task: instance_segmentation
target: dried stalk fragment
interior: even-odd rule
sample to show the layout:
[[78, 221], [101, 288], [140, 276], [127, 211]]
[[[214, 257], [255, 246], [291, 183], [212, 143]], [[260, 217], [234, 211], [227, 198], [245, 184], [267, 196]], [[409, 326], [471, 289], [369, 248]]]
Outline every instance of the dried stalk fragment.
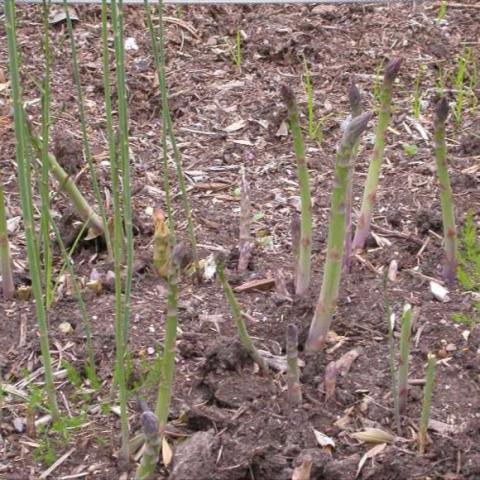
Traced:
[[245, 170], [242, 166], [241, 175], [240, 211], [239, 247], [239, 251], [238, 272], [246, 272], [251, 257], [253, 242], [252, 243], [250, 228], [251, 219], [250, 196], [250, 191], [248, 182], [245, 174]]
[[301, 386], [299, 376], [300, 378], [298, 360], [298, 328], [293, 324], [289, 324], [287, 327], [286, 343], [287, 361], [287, 378], [288, 398], [291, 405], [299, 405], [302, 401], [302, 395]]
[[445, 260], [443, 275], [444, 279], [449, 286], [453, 286], [456, 278], [457, 262], [457, 251], [458, 247], [456, 226], [453, 197], [452, 191], [449, 178], [446, 156], [447, 152], [445, 138], [445, 123], [448, 116], [449, 108], [447, 100], [444, 96], [438, 103], [436, 107], [434, 123], [435, 135], [435, 152], [437, 173], [440, 189], [444, 238]]

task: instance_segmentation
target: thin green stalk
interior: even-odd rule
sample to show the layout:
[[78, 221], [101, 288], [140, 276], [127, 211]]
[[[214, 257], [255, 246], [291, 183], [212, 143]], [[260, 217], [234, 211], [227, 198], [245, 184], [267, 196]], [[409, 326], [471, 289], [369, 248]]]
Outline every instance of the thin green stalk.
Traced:
[[293, 137], [295, 154], [297, 162], [297, 174], [299, 183], [301, 204], [301, 222], [300, 245], [298, 261], [297, 275], [295, 281], [296, 294], [300, 296], [305, 295], [309, 287], [311, 278], [312, 222], [312, 212], [310, 186], [308, 169], [306, 159], [303, 139], [299, 121], [299, 114], [294, 94], [291, 88], [284, 85], [281, 88], [281, 95], [287, 107], [288, 111], [290, 126]]
[[2, 279], [1, 285], [2, 285], [3, 298], [6, 300], [10, 300], [14, 298], [15, 288], [13, 277], [8, 235], [4, 191], [3, 186], [0, 184], [0, 275]]
[[[346, 214], [345, 217], [346, 224], [345, 243], [344, 269], [347, 273], [350, 269], [352, 244], [352, 217], [353, 187], [354, 167], [350, 171], [348, 179], [347, 194], [345, 205]], [[349, 100], [352, 119], [361, 115], [362, 111], [360, 91], [352, 80], [349, 91]], [[353, 149], [352, 157], [356, 157], [358, 150], [359, 143], [358, 140]]]
[[[164, 99], [167, 98], [166, 83], [162, 66], [164, 59], [163, 46], [158, 46], [157, 38], [152, 20], [151, 11], [148, 0], [145, 0], [145, 8], [147, 25], [149, 30], [156, 71], [162, 100], [162, 155], [163, 161], [162, 165], [163, 171], [163, 183], [165, 195], [165, 201], [169, 231], [171, 236], [170, 241], [173, 246], [175, 243], [175, 229], [169, 180], [168, 163], [168, 151], [167, 138], [168, 130], [167, 126], [168, 122], [166, 115], [165, 103]], [[163, 23], [158, 27], [163, 31]], [[163, 41], [163, 33], [159, 37]]]
[[388, 328], [389, 365], [392, 384], [392, 395], [394, 403], [394, 419], [398, 434], [401, 432], [401, 427], [399, 407], [399, 400], [398, 396], [395, 361], [395, 342], [394, 337], [395, 317], [391, 309], [387, 293], [388, 271], [387, 269], [384, 276], [383, 286], [384, 306]]
[[41, 223], [40, 232], [41, 242], [43, 249], [43, 261], [45, 292], [46, 308], [49, 309], [53, 301], [54, 292], [52, 286], [53, 261], [52, 256], [50, 240], [49, 215], [50, 204], [49, 191], [49, 157], [48, 152], [50, 121], [50, 82], [51, 60], [49, 32], [50, 31], [48, 19], [49, 13], [50, 0], [43, 0], [43, 47], [45, 67], [45, 72], [42, 90], [42, 155], [42, 165], [41, 178], [39, 186], [41, 201]]
[[411, 328], [412, 310], [411, 305], [406, 304], [403, 311], [401, 328], [400, 351], [398, 382], [398, 396], [399, 414], [404, 415], [406, 411], [408, 395], [408, 374], [409, 358], [411, 338]]
[[155, 412], [158, 419], [160, 431], [162, 433], [167, 423], [171, 400], [173, 383], [175, 375], [175, 359], [178, 310], [178, 277], [179, 267], [181, 260], [178, 256], [183, 248], [182, 244], [178, 244], [173, 250], [168, 281], [166, 325], [165, 338], [163, 348], [163, 355], [161, 361], [161, 376], [158, 391], [157, 402]]
[[235, 297], [234, 293], [225, 276], [223, 262], [220, 260], [217, 261], [217, 272], [218, 278], [222, 286], [230, 308], [231, 313], [235, 323], [240, 342], [253, 360], [260, 368], [264, 373], [268, 373], [268, 367], [265, 361], [256, 348], [253, 343], [246, 327], [239, 304]]
[[343, 261], [345, 238], [345, 207], [350, 171], [353, 167], [352, 156], [355, 145], [372, 116], [371, 112], [367, 112], [350, 121], [345, 130], [336, 155], [335, 178], [334, 188], [332, 193], [327, 245], [327, 254], [321, 290], [310, 329], [306, 344], [306, 349], [312, 351], [320, 351], [324, 344], [331, 324], [332, 318], [337, 301], [340, 284]]
[[380, 92], [380, 111], [376, 131], [373, 155], [369, 168], [365, 185], [362, 203], [352, 247], [353, 250], [363, 250], [366, 241], [369, 235], [373, 211], [376, 200], [376, 196], [386, 141], [386, 135], [391, 116], [391, 104], [393, 84], [400, 68], [401, 63], [401, 59], [393, 59], [387, 66], [385, 70], [383, 82]]
[[39, 337], [42, 360], [44, 368], [45, 388], [47, 394], [50, 411], [53, 420], [57, 421], [60, 417], [53, 378], [52, 362], [49, 345], [47, 316], [43, 299], [39, 254], [35, 234], [32, 195], [27, 155], [28, 151], [25, 129], [25, 119], [23, 107], [19, 72], [20, 68], [16, 37], [15, 24], [16, 20], [15, 9], [15, 0], [6, 0], [4, 4], [5, 8], [5, 27], [7, 35], [8, 44], [10, 79], [14, 111], [14, 115], [16, 146], [16, 158], [23, 219], [27, 246], [27, 254], [39, 330]]
[[67, 24], [67, 31], [70, 38], [71, 55], [72, 59], [73, 77], [77, 93], [77, 103], [81, 127], [83, 147], [89, 170], [94, 194], [99, 210], [103, 228], [103, 233], [110, 257], [112, 257], [112, 248], [110, 238], [110, 234], [104, 204], [100, 190], [96, 169], [92, 157], [87, 129], [87, 124], [84, 105], [84, 101], [80, 77], [75, 40], [72, 23], [69, 13], [67, 0], [62, 1], [65, 9]]
[[445, 123], [448, 116], [449, 108], [446, 98], [444, 96], [438, 103], [436, 108], [434, 121], [435, 137], [435, 152], [438, 182], [440, 187], [440, 196], [442, 211], [445, 257], [443, 276], [449, 286], [453, 285], [456, 278], [458, 250], [458, 246], [457, 231], [455, 217], [453, 196], [448, 173], [448, 169], [446, 156], [447, 152], [445, 137]]
[[425, 452], [427, 443], [427, 431], [429, 420], [434, 387], [436, 363], [437, 363], [435, 354], [428, 354], [428, 359], [426, 375], [426, 382], [424, 387], [424, 391], [422, 409], [418, 433], [418, 444], [419, 452], [422, 456]]
[[[163, 129], [167, 132], [173, 151], [173, 157], [176, 169], [177, 178], [181, 195], [182, 205], [186, 215], [188, 236], [191, 246], [192, 256], [194, 269], [197, 274], [197, 280], [200, 281], [201, 277], [198, 268], [198, 251], [195, 230], [191, 208], [187, 193], [181, 155], [177, 143], [168, 102], [168, 91], [165, 70], [164, 33], [163, 10], [163, 1], [159, 0], [158, 6], [159, 10], [159, 37], [158, 48], [160, 67], [160, 75], [163, 81], [160, 82], [162, 102], [162, 115]], [[166, 142], [163, 143], [164, 151], [166, 146]], [[171, 216], [167, 209], [169, 220]]]
[[70, 254], [66, 249], [59, 230], [55, 222], [52, 218], [49, 211], [49, 223], [52, 227], [64, 261], [71, 278], [74, 292], [80, 311], [86, 340], [87, 366], [86, 370], [89, 374], [89, 378], [92, 383], [99, 382], [96, 375], [94, 347], [93, 344], [91, 323], [81, 291], [77, 277], [70, 258]]
[[287, 384], [288, 400], [291, 405], [298, 405], [302, 403], [302, 391], [300, 381], [300, 375], [298, 361], [298, 328], [293, 324], [289, 324], [287, 327], [286, 342], [287, 364]]
[[121, 433], [121, 445], [120, 456], [123, 461], [128, 462], [129, 456], [129, 430], [127, 406], [127, 389], [125, 371], [124, 367], [129, 328], [130, 301], [133, 271], [133, 240], [129, 153], [128, 136], [128, 121], [124, 57], [123, 14], [123, 0], [112, 0], [111, 5], [111, 14], [114, 39], [116, 75], [119, 123], [119, 141], [123, 188], [123, 200], [124, 226], [126, 234], [126, 273], [122, 315], [115, 317], [116, 357], [115, 363], [116, 369], [115, 379], [119, 389]]
[[135, 479], [138, 480], [150, 480], [154, 478], [156, 466], [158, 462], [159, 453], [161, 446], [161, 437], [159, 434], [159, 423], [157, 417], [152, 411], [147, 410], [142, 413], [141, 420], [142, 428], [145, 440], [145, 445], [141, 462], [136, 472]]

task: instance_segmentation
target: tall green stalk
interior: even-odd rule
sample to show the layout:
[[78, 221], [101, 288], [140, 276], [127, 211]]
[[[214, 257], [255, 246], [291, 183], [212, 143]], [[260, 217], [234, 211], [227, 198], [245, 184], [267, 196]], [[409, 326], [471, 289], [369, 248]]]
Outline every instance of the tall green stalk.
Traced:
[[419, 452], [422, 456], [426, 450], [427, 440], [427, 432], [430, 414], [435, 377], [436, 361], [436, 356], [433, 354], [428, 354], [428, 359], [426, 375], [426, 380], [423, 399], [421, 416], [419, 425], [418, 436], [418, 444]]
[[369, 235], [373, 211], [376, 200], [376, 196], [386, 141], [386, 135], [391, 116], [391, 102], [393, 85], [401, 65], [401, 59], [393, 59], [386, 67], [382, 86], [379, 93], [380, 99], [380, 110], [376, 132], [374, 149], [365, 184], [362, 203], [352, 247], [353, 250], [362, 250]]
[[400, 415], [404, 415], [406, 411], [408, 395], [408, 376], [409, 358], [411, 338], [411, 330], [412, 310], [411, 305], [406, 304], [403, 311], [401, 328], [400, 349], [399, 371], [398, 376], [398, 394], [399, 398], [398, 402]]
[[15, 287], [13, 278], [12, 267], [9, 244], [8, 235], [6, 213], [4, 193], [3, 185], [0, 185], [0, 272], [3, 297], [5, 300], [9, 300], [13, 299], [15, 292]]
[[443, 274], [445, 280], [450, 287], [454, 284], [456, 277], [458, 243], [452, 189], [450, 183], [446, 156], [447, 152], [445, 137], [445, 123], [448, 116], [449, 106], [445, 96], [438, 103], [436, 107], [434, 122], [435, 136], [435, 152], [438, 182], [440, 187], [440, 196], [442, 212], [444, 239], [445, 259]]
[[[159, 36], [158, 47], [158, 59], [157, 72], [160, 71], [159, 76], [159, 82], [161, 91], [162, 107], [162, 131], [167, 133], [172, 147], [176, 173], [180, 191], [182, 204], [186, 216], [188, 236], [190, 241], [194, 268], [197, 273], [197, 280], [200, 281], [201, 277], [198, 270], [198, 250], [191, 206], [188, 197], [182, 163], [182, 158], [177, 143], [168, 102], [168, 91], [165, 70], [165, 53], [164, 49], [165, 43], [164, 39], [163, 0], [159, 0], [158, 6], [159, 20], [159, 25], [158, 32]], [[169, 228], [174, 231], [172, 227], [173, 218], [167, 207], [167, 212], [169, 215]], [[164, 162], [166, 162], [166, 139], [162, 138], [164, 153]], [[152, 41], [152, 46], [157, 42]], [[167, 176], [163, 182], [167, 182]]]
[[344, 252], [346, 223], [345, 218], [346, 213], [345, 204], [347, 198], [348, 182], [350, 172], [353, 167], [352, 156], [355, 146], [360, 136], [365, 129], [372, 115], [369, 111], [350, 121], [345, 130], [336, 155], [335, 178], [334, 188], [332, 194], [327, 246], [327, 254], [321, 290], [310, 328], [306, 344], [306, 349], [312, 351], [320, 351], [324, 345], [332, 319], [337, 300], [340, 284]]
[[69, 13], [67, 0], [62, 1], [65, 9], [67, 24], [67, 29], [70, 40], [73, 73], [73, 77], [77, 94], [77, 103], [81, 127], [83, 147], [89, 170], [93, 190], [100, 214], [103, 228], [103, 232], [110, 257], [112, 256], [112, 250], [108, 225], [104, 204], [100, 190], [95, 166], [92, 157], [87, 129], [87, 122], [85, 113], [83, 93], [81, 85], [75, 40], [72, 23]]
[[232, 289], [225, 276], [223, 262], [222, 260], [217, 260], [217, 276], [224, 290], [225, 295], [229, 304], [230, 310], [236, 326], [239, 339], [241, 343], [254, 362], [257, 364], [264, 373], [268, 373], [268, 367], [265, 361], [256, 348], [252, 341], [245, 324], [240, 307]]
[[[346, 223], [345, 246], [344, 267], [346, 271], [350, 270], [352, 243], [352, 212], [353, 190], [353, 186], [354, 168], [352, 168], [349, 175], [348, 182], [345, 210], [346, 208]], [[362, 110], [360, 93], [353, 80], [348, 93], [352, 119], [361, 115]], [[358, 150], [358, 140], [352, 154], [355, 158]]]
[[28, 151], [24, 111], [23, 112], [22, 94], [20, 82], [20, 63], [17, 49], [16, 30], [15, 0], [7, 0], [4, 2], [5, 8], [5, 27], [7, 35], [9, 60], [10, 80], [13, 100], [16, 146], [16, 158], [23, 219], [27, 246], [27, 254], [39, 330], [39, 337], [42, 360], [44, 368], [45, 388], [48, 398], [50, 413], [54, 422], [60, 417], [53, 378], [52, 362], [49, 345], [47, 316], [43, 297], [39, 253], [35, 235], [32, 195], [28, 161]]
[[157, 42], [157, 35], [154, 28], [152, 20], [151, 11], [148, 0], [145, 0], [145, 8], [147, 25], [149, 30], [156, 71], [162, 100], [162, 153], [163, 183], [165, 195], [165, 201], [169, 230], [171, 237], [171, 244], [175, 245], [175, 226], [173, 216], [173, 207], [172, 207], [168, 167], [168, 146], [167, 142], [168, 128], [168, 123], [167, 112], [168, 108], [167, 101], [167, 93], [164, 66], [164, 48], [163, 21], [159, 25], [159, 42]]
[[41, 201], [41, 223], [40, 234], [43, 253], [43, 261], [46, 307], [49, 309], [53, 301], [54, 292], [52, 286], [52, 281], [53, 261], [51, 249], [49, 230], [49, 211], [50, 207], [49, 188], [49, 155], [48, 151], [50, 123], [50, 82], [51, 60], [49, 32], [49, 24], [48, 20], [50, 0], [43, 0], [43, 13], [42, 17], [43, 29], [43, 47], [45, 67], [45, 71], [42, 90], [42, 143], [43, 146], [41, 155], [42, 159], [42, 165], [41, 178], [39, 186]]
[[295, 282], [296, 294], [301, 296], [305, 295], [309, 287], [311, 278], [311, 261], [312, 239], [312, 210], [309, 177], [302, 134], [299, 121], [299, 114], [293, 90], [284, 85], [281, 88], [281, 95], [287, 107], [290, 125], [293, 137], [295, 154], [297, 162], [297, 174], [299, 182], [301, 205], [301, 216], [300, 245], [298, 259], [298, 265]]
[[127, 463], [129, 456], [129, 431], [127, 405], [127, 390], [124, 365], [127, 350], [130, 310], [130, 301], [133, 272], [133, 257], [134, 253], [133, 238], [130, 178], [130, 166], [128, 136], [128, 120], [124, 56], [123, 13], [123, 1], [112, 0], [111, 5], [112, 26], [114, 34], [114, 40], [119, 123], [119, 146], [122, 175], [124, 225], [126, 236], [126, 271], [123, 304], [123, 310], [120, 315], [115, 317], [116, 361], [115, 379], [119, 388], [121, 432], [122, 442], [120, 456]]

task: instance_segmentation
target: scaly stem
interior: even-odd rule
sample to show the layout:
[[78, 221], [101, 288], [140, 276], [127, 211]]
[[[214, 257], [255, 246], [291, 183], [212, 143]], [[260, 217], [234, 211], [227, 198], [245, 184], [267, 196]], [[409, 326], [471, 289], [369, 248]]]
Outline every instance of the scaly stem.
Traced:
[[438, 103], [436, 109], [434, 122], [435, 134], [435, 150], [437, 173], [440, 189], [440, 196], [442, 211], [444, 239], [445, 259], [443, 274], [445, 280], [449, 286], [453, 286], [456, 278], [457, 262], [457, 233], [454, 208], [453, 196], [449, 178], [446, 156], [445, 127], [445, 123], [448, 116], [449, 107], [446, 99], [444, 96]]
[[142, 413], [141, 418], [142, 428], [145, 440], [145, 445], [141, 462], [136, 472], [135, 479], [138, 480], [150, 480], [154, 478], [155, 471], [158, 460], [161, 443], [161, 437], [159, 434], [159, 423], [157, 418], [152, 411], [147, 410]]
[[178, 277], [179, 267], [181, 260], [177, 257], [182, 248], [182, 244], [178, 244], [173, 250], [168, 281], [166, 328], [163, 350], [163, 356], [161, 360], [161, 376], [159, 386], [155, 413], [158, 419], [160, 431], [162, 433], [167, 423], [170, 407], [175, 370], [176, 337], [177, 331], [178, 303]]
[[268, 366], [254, 345], [249, 334], [242, 316], [241, 309], [235, 297], [234, 293], [225, 276], [223, 263], [220, 259], [217, 263], [217, 272], [218, 278], [223, 287], [225, 295], [229, 304], [230, 310], [236, 326], [240, 342], [251, 357], [257, 364], [264, 373], [268, 373]]
[[[347, 195], [345, 204], [346, 216], [345, 252], [344, 259], [344, 269], [347, 273], [350, 269], [352, 244], [352, 218], [353, 184], [354, 168], [351, 168], [348, 180]], [[349, 92], [349, 100], [351, 111], [351, 115], [352, 119], [361, 115], [362, 111], [360, 92], [354, 82], [352, 81]], [[352, 156], [354, 157], [357, 155], [359, 142], [357, 142], [354, 147]]]
[[430, 414], [433, 392], [435, 378], [436, 360], [436, 356], [433, 354], [428, 354], [428, 359], [426, 375], [426, 384], [425, 382], [423, 401], [418, 433], [418, 444], [419, 452], [422, 456], [426, 450], [427, 440], [427, 431]]
[[6, 0], [4, 4], [5, 10], [5, 27], [7, 35], [9, 60], [10, 79], [14, 111], [14, 116], [16, 147], [16, 157], [18, 178], [21, 200], [22, 211], [27, 247], [28, 264], [32, 283], [32, 289], [35, 301], [36, 314], [39, 327], [39, 337], [42, 360], [44, 368], [45, 388], [48, 398], [50, 413], [54, 421], [58, 420], [60, 416], [53, 379], [53, 374], [48, 335], [48, 324], [42, 289], [39, 253], [35, 233], [33, 211], [33, 205], [28, 162], [28, 151], [25, 121], [20, 80], [20, 69], [15, 27], [16, 18], [15, 11], [15, 0]]
[[365, 184], [362, 203], [352, 247], [353, 250], [362, 250], [369, 235], [373, 210], [375, 203], [386, 140], [386, 134], [389, 124], [391, 116], [391, 102], [393, 85], [394, 81], [397, 76], [401, 63], [401, 59], [393, 59], [387, 66], [384, 75], [383, 85], [380, 90], [380, 112], [376, 132], [374, 149]]
[[324, 345], [332, 319], [337, 300], [341, 276], [345, 239], [345, 205], [348, 187], [348, 180], [353, 164], [351, 160], [354, 147], [372, 116], [371, 112], [367, 112], [352, 120], [346, 128], [337, 152], [336, 159], [334, 188], [332, 193], [327, 245], [327, 254], [321, 290], [306, 344], [306, 349], [312, 351], [320, 351]]
[[87, 122], [85, 113], [83, 93], [82, 91], [80, 77], [75, 40], [72, 23], [69, 13], [67, 0], [64, 0], [63, 3], [66, 15], [67, 31], [70, 38], [70, 43], [73, 73], [73, 77], [76, 88], [77, 96], [77, 103], [81, 127], [83, 148], [89, 169], [94, 194], [100, 214], [105, 240], [110, 258], [112, 257], [112, 248], [110, 238], [110, 234], [104, 204], [100, 190], [95, 166], [92, 157], [87, 129]]
[[298, 361], [298, 328], [293, 324], [289, 324], [287, 327], [286, 343], [287, 363], [287, 382], [288, 400], [291, 405], [298, 405], [302, 403], [302, 393], [300, 381], [299, 379], [300, 375]]
[[301, 226], [299, 256], [295, 282], [296, 294], [300, 296], [305, 295], [309, 287], [311, 278], [312, 222], [312, 216], [311, 197], [308, 171], [302, 134], [300, 126], [298, 109], [293, 91], [288, 87], [284, 85], [281, 88], [281, 95], [287, 107], [288, 111], [290, 126], [293, 137], [295, 154], [297, 162], [297, 174], [299, 182], [301, 205]]
[[12, 267], [9, 244], [8, 235], [6, 213], [4, 193], [3, 185], [0, 185], [0, 273], [2, 280], [1, 284], [2, 286], [3, 298], [6, 300], [10, 300], [14, 298], [15, 291], [15, 287], [13, 278]]
[[399, 414], [404, 415], [406, 411], [408, 394], [408, 375], [409, 357], [411, 338], [411, 328], [412, 310], [410, 305], [406, 303], [402, 317], [400, 347], [400, 355], [398, 379], [398, 396]]

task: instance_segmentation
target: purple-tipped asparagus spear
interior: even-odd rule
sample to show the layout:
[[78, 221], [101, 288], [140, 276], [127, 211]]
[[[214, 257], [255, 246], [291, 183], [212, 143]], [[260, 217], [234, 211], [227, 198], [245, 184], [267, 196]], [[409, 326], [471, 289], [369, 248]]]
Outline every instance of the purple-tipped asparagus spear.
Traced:
[[385, 70], [383, 84], [380, 93], [380, 110], [375, 140], [373, 155], [369, 168], [364, 190], [362, 204], [352, 247], [353, 250], [362, 250], [369, 235], [373, 210], [376, 200], [376, 196], [386, 140], [386, 134], [391, 116], [391, 101], [393, 85], [400, 68], [402, 60], [399, 57], [389, 62]]

